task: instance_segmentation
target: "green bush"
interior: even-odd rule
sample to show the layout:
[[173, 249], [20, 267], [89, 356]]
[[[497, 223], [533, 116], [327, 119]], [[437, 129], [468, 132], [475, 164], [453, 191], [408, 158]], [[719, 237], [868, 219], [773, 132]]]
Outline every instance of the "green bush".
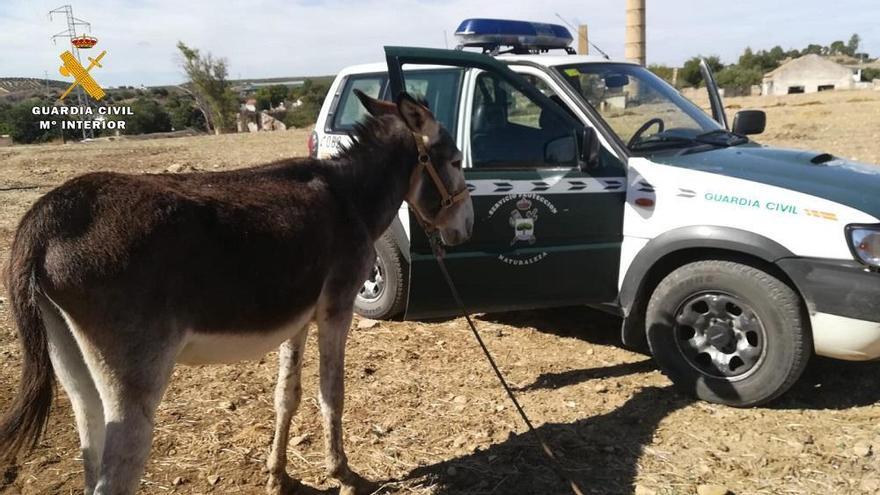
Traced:
[[716, 74], [716, 81], [719, 87], [728, 88], [737, 88], [748, 89], [753, 85], [757, 85], [761, 84], [763, 77], [763, 72], [755, 68], [747, 68], [737, 65], [732, 65], [725, 68]]
[[302, 85], [294, 88], [290, 91], [290, 99], [296, 102], [300, 102], [299, 106], [289, 109], [283, 123], [289, 127], [303, 128], [315, 124], [318, 114], [329, 89], [329, 83], [325, 82], [316, 82], [310, 79], [306, 79]]
[[119, 89], [112, 92], [115, 98], [119, 100], [125, 100], [134, 98], [136, 95], [134, 91], [127, 89]]
[[861, 76], [861, 80], [867, 82], [873, 81], [875, 79], [880, 77], [880, 68], [867, 68], [862, 70]]
[[169, 115], [171, 120], [171, 124], [174, 130], [180, 130], [188, 128], [199, 130], [207, 130], [204, 117], [202, 113], [196, 106], [192, 97], [175, 93], [171, 95], [165, 104], [165, 109]]
[[51, 129], [40, 129], [40, 120], [55, 120], [60, 122], [63, 118], [58, 116], [46, 117], [38, 115], [34, 115], [32, 109], [36, 106], [50, 106], [52, 104], [40, 99], [28, 99], [11, 106], [4, 113], [5, 126], [13, 140], [18, 143], [25, 144], [44, 142], [58, 135], [59, 126], [55, 126]]
[[171, 130], [171, 117], [159, 103], [154, 100], [142, 97], [131, 104], [131, 107], [133, 115], [126, 119], [126, 123], [125, 134], [145, 134], [159, 132], [167, 132]]
[[257, 101], [257, 110], [268, 110], [277, 106], [287, 98], [290, 92], [286, 85], [277, 84], [258, 89], [254, 96]]
[[11, 134], [12, 128], [10, 124], [8, 115], [11, 105], [4, 103], [0, 103], [0, 135], [6, 135]]
[[303, 104], [303, 105], [289, 110], [283, 120], [285, 124], [288, 128], [304, 128], [315, 124], [321, 106], [316, 107], [312, 105]]

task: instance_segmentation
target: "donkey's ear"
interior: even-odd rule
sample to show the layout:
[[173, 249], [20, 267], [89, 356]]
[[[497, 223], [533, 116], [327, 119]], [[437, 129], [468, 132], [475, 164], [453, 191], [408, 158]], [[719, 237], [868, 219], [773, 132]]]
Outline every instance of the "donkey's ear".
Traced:
[[427, 106], [417, 101], [405, 92], [401, 92], [397, 99], [397, 108], [404, 121], [411, 130], [420, 134], [427, 136], [432, 143], [439, 139], [440, 126]]
[[381, 100], [372, 98], [358, 89], [354, 89], [353, 92], [367, 111], [373, 116], [376, 117], [389, 114], [397, 114], [398, 110], [395, 104]]

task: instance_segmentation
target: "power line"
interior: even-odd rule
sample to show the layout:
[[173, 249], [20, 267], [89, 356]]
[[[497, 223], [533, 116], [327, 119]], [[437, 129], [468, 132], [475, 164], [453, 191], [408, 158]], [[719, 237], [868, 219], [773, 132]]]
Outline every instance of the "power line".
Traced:
[[[49, 19], [54, 21], [53, 14], [60, 14], [65, 16], [68, 28], [52, 36], [51, 39], [54, 45], [58, 38], [66, 38], [72, 45], [72, 51], [77, 60], [81, 63], [79, 48], [72, 44], [73, 39], [77, 37], [77, 27], [83, 27], [91, 33], [91, 24], [73, 16], [73, 10], [71, 5], [64, 5], [49, 12]], [[82, 111], [79, 116], [82, 126], [82, 133], [83, 139], [94, 138], [94, 130], [85, 128], [89, 126], [84, 125], [86, 117]], [[91, 105], [85, 96], [81, 85], [77, 85], [76, 89], [77, 103], [80, 107]]]

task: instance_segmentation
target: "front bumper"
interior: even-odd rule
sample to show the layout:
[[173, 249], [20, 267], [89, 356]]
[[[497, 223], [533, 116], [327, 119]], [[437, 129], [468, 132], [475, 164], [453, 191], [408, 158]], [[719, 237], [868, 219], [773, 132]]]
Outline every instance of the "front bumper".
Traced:
[[805, 299], [809, 310], [815, 350], [817, 354], [840, 359], [864, 361], [880, 358], [880, 273], [870, 271], [856, 261], [807, 258], [786, 258], [776, 262], [791, 278]]

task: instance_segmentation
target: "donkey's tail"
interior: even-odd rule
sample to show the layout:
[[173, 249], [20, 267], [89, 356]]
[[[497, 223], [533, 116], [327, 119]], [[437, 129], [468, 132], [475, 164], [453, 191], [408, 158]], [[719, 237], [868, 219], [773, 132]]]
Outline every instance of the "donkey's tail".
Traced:
[[37, 445], [46, 425], [54, 393], [54, 375], [49, 353], [46, 328], [37, 301], [37, 286], [36, 273], [45, 249], [37, 239], [31, 215], [26, 215], [16, 234], [6, 276], [6, 284], [9, 292], [12, 313], [18, 329], [23, 357], [22, 372], [18, 393], [0, 421], [0, 461], [11, 462], [22, 449], [31, 449]]

